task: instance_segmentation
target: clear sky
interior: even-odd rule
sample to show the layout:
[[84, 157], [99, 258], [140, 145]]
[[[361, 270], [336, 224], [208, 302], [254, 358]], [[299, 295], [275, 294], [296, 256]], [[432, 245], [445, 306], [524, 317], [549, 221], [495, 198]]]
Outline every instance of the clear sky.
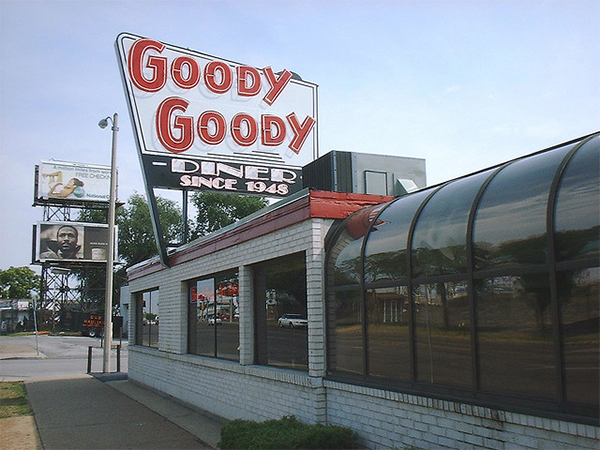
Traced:
[[111, 133], [96, 126], [99, 120], [118, 111], [120, 122], [118, 141], [119, 199], [125, 201], [134, 191], [145, 192], [114, 47], [117, 34], [129, 32], [256, 67], [271, 66], [276, 72], [286, 68], [319, 85], [319, 146], [321, 155], [333, 149], [426, 158], [428, 184], [435, 184], [599, 130], [600, 121], [600, 0], [418, 1], [414, 0], [314, 1], [165, 1], [67, 0], [27, 1], [0, 0], [0, 269], [30, 265], [33, 224], [42, 220], [42, 207], [33, 207], [34, 167], [41, 160], [52, 159], [102, 165], [110, 165]]

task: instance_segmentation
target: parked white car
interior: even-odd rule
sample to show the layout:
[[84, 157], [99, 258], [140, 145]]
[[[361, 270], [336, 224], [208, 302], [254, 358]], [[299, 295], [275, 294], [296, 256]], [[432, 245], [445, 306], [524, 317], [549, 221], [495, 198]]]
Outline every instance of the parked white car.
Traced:
[[278, 319], [278, 323], [279, 327], [295, 328], [296, 327], [307, 327], [308, 323], [307, 319], [302, 317], [300, 314], [285, 314]]

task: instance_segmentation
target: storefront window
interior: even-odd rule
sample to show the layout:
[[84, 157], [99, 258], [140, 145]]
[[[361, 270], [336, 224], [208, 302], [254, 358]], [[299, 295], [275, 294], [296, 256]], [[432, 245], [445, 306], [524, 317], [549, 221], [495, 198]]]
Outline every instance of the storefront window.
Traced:
[[157, 288], [156, 290], [146, 291], [139, 295], [137, 330], [137, 334], [136, 343], [139, 345], [158, 348], [159, 338], [159, 303], [159, 292]]
[[444, 186], [429, 199], [419, 216], [413, 237], [412, 252], [413, 277], [425, 277], [448, 274], [467, 273], [467, 256], [466, 251], [468, 219], [473, 200], [484, 181], [488, 178], [491, 172], [487, 171], [470, 177], [455, 181]]
[[599, 341], [600, 331], [599, 326], [600, 268], [593, 268], [559, 273], [559, 296], [562, 312], [562, 330], [567, 400], [576, 403], [591, 403], [598, 406], [600, 395], [599, 389], [600, 383], [600, 374]]
[[600, 139], [597, 137], [582, 146], [568, 164], [559, 187], [556, 205], [556, 252], [558, 261], [572, 260], [584, 258], [598, 258], [600, 254]]
[[597, 419], [600, 400], [600, 267], [600, 135], [575, 140], [442, 185], [402, 196], [378, 209], [371, 207], [351, 215], [326, 241], [327, 367], [330, 378], [380, 387], [413, 391], [517, 408], [530, 408]]
[[494, 178], [486, 189], [480, 202], [474, 224], [475, 268], [479, 270], [497, 268], [512, 268], [521, 267], [527, 264], [540, 264], [547, 263], [546, 221], [549, 195], [551, 184], [560, 163], [574, 145], [569, 145], [551, 152], [547, 152], [517, 161], [502, 169]]
[[476, 296], [478, 323], [477, 331], [478, 335], [481, 380], [481, 389], [485, 391], [518, 394], [541, 398], [554, 399], [557, 391], [552, 316], [548, 278], [544, 273], [518, 276], [505, 276], [478, 281]]
[[332, 283], [338, 286], [351, 285], [359, 284], [361, 281], [362, 267], [362, 260], [361, 255], [363, 240], [372, 222], [385, 205], [378, 205], [366, 208], [350, 216], [344, 224], [342, 229], [338, 232], [334, 247], [329, 250], [330, 257], [327, 269], [328, 277]]
[[431, 191], [427, 190], [404, 197], [398, 199], [382, 212], [378, 218], [377, 223], [368, 236], [365, 251], [365, 283], [405, 279], [408, 275], [407, 251], [409, 230], [416, 211]]
[[365, 348], [363, 334], [363, 312], [361, 291], [356, 290], [331, 292], [328, 298], [328, 364], [330, 369], [339, 372], [346, 372], [360, 374], [365, 374], [364, 359]]
[[369, 375], [394, 379], [411, 380], [410, 346], [409, 333], [410, 315], [408, 307], [409, 299], [406, 286], [400, 286], [370, 290], [367, 294], [367, 331], [368, 353]]
[[199, 279], [190, 283], [189, 292], [189, 353], [239, 361], [239, 316], [238, 277], [237, 272], [229, 272], [218, 276]]
[[256, 267], [255, 274], [256, 338], [256, 360], [258, 364], [270, 365], [301, 370], [308, 370], [308, 328], [305, 255], [303, 253], [262, 264]]
[[466, 387], [472, 387], [472, 365], [470, 331], [471, 327], [467, 285], [462, 282], [457, 283], [439, 283], [415, 286], [413, 297], [413, 303], [416, 331], [416, 352], [417, 380], [427, 383]]

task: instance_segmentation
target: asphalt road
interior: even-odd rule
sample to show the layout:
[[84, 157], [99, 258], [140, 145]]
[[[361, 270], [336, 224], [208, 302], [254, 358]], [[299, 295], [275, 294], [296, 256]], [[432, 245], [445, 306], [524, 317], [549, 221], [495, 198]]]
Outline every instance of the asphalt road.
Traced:
[[[88, 348], [92, 346], [92, 372], [103, 372], [103, 351], [101, 338], [94, 338], [75, 336], [55, 336], [43, 335], [37, 336], [31, 335], [29, 336], [0, 336], [0, 346], [3, 354], [0, 354], [0, 381], [11, 381], [50, 378], [61, 376], [75, 376], [87, 373], [88, 353]], [[121, 372], [127, 372], [127, 341], [122, 341], [117, 340], [113, 341], [113, 345], [121, 344], [121, 361], [120, 366]], [[111, 372], [115, 372], [117, 367], [116, 352], [114, 348], [111, 352]]]

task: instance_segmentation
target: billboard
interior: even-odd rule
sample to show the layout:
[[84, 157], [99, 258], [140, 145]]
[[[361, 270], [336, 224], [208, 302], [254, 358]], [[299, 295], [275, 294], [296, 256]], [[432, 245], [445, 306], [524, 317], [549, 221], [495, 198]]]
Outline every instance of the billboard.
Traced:
[[35, 255], [35, 262], [41, 262], [96, 263], [107, 263], [107, 258], [109, 230], [107, 224], [103, 224], [72, 222], [54, 222], [38, 222], [35, 228], [36, 232], [35, 241], [36, 248]]
[[287, 69], [276, 72], [270, 67], [260, 69], [128, 33], [117, 36], [116, 48], [147, 187], [186, 190], [208, 190], [226, 193], [253, 194], [276, 197], [284, 197], [302, 189], [301, 168], [318, 156], [317, 123], [317, 85], [304, 81]]
[[89, 202], [101, 202], [108, 203], [110, 195], [110, 184], [111, 170], [110, 166], [101, 166], [59, 161], [41, 161], [37, 170], [35, 196], [36, 201], [56, 203], [73, 203], [77, 204]]

